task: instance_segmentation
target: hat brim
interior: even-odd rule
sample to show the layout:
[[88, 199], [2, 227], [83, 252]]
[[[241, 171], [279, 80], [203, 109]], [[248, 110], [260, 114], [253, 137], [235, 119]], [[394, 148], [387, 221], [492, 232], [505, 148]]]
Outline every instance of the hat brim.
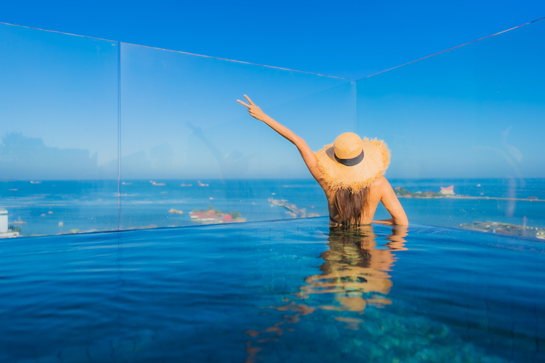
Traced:
[[333, 144], [327, 145], [315, 154], [318, 166], [322, 174], [323, 181], [329, 189], [335, 191], [342, 188], [357, 192], [362, 190], [370, 186], [372, 182], [383, 176], [390, 162], [390, 153], [385, 142], [377, 139], [370, 140], [366, 138], [362, 141], [362, 146], [364, 153], [364, 158], [359, 164], [352, 166], [346, 166], [336, 161], [334, 151]]

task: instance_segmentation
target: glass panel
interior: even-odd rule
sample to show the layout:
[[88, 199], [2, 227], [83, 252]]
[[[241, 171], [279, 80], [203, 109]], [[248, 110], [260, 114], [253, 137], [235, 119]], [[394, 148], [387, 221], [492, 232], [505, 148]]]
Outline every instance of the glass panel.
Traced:
[[[366, 135], [386, 140], [392, 151], [391, 165], [386, 176], [404, 197], [401, 201], [411, 221], [424, 223], [543, 238], [544, 230], [529, 227], [545, 227], [545, 145], [543, 138], [545, 127], [545, 96], [543, 64], [545, 57], [545, 21], [540, 21], [383, 73], [357, 81], [357, 131]], [[387, 216], [382, 209], [377, 217]], [[498, 223], [509, 223], [517, 226], [506, 226]]]
[[[121, 192], [122, 203], [121, 224], [122, 229], [156, 226], [175, 226], [205, 223], [283, 219], [327, 214], [326, 200], [318, 184], [312, 180], [296, 148], [262, 123], [249, 116], [245, 107], [235, 102], [246, 94], [269, 115], [305, 139], [314, 151], [329, 143], [340, 133], [354, 130], [354, 84], [347, 80], [149, 48], [122, 43], [121, 69], [122, 109], [121, 172], [122, 179]], [[217, 212], [204, 212], [211, 209]]]
[[0, 238], [16, 235], [54, 234], [70, 232], [115, 229], [118, 225], [117, 212], [117, 155], [118, 43], [0, 24]]

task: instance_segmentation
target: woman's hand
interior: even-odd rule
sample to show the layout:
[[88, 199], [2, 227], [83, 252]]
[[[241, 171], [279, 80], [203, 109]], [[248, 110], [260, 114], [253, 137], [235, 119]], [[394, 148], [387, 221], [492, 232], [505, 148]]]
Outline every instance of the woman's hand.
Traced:
[[262, 111], [259, 107], [254, 104], [248, 96], [244, 95], [244, 96], [249, 103], [249, 105], [239, 100], [237, 102], [247, 107], [251, 116], [261, 121], [262, 121], [283, 137], [289, 141], [297, 147], [304, 161], [312, 175], [322, 187], [323, 176], [317, 165], [316, 157], [304, 140], [289, 129], [276, 121]]
[[239, 100], [236, 101], [248, 108], [249, 114], [253, 117], [261, 121], [265, 121], [268, 117], [258, 106], [254, 104], [248, 96], [244, 95], [246, 99], [250, 104], [249, 105]]

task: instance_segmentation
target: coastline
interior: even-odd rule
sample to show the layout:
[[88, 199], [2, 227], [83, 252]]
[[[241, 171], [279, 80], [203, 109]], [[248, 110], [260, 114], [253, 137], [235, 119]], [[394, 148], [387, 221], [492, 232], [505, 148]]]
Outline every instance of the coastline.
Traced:
[[514, 198], [496, 197], [487, 197], [481, 196], [477, 197], [471, 196], [427, 196], [421, 197], [405, 196], [396, 194], [397, 198], [418, 199], [462, 199], [485, 200], [496, 200], [515, 201], [538, 202], [545, 202], [545, 200], [541, 199]]

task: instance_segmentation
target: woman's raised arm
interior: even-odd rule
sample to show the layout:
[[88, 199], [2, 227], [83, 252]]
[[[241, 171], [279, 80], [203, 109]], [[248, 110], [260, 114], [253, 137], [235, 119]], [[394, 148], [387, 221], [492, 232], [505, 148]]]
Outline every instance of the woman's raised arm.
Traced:
[[265, 123], [266, 124], [279, 134], [296, 146], [300, 153], [305, 163], [312, 175], [321, 186], [322, 180], [322, 174], [318, 167], [316, 157], [304, 140], [289, 129], [276, 121], [262, 111], [258, 106], [254, 104], [248, 96], [244, 95], [249, 104], [247, 104], [239, 100], [237, 102], [247, 107], [251, 116]]

